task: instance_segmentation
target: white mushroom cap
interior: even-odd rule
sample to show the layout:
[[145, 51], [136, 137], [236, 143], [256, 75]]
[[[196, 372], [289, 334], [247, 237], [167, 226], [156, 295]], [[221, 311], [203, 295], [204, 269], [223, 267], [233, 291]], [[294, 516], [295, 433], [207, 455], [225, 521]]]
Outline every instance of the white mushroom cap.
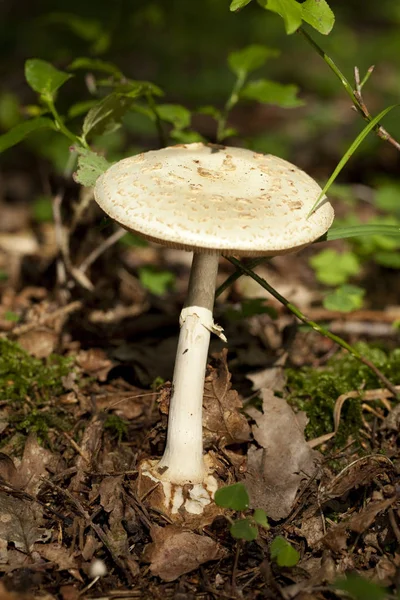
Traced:
[[325, 197], [317, 209], [307, 220], [308, 214], [322, 190], [313, 179], [291, 163], [271, 155], [264, 155], [245, 149], [198, 143], [174, 146], [126, 158], [110, 167], [96, 182], [95, 199], [107, 214], [124, 227], [149, 239], [170, 247], [206, 253], [236, 254], [242, 256], [264, 256], [282, 254], [300, 249], [324, 234], [330, 226], [334, 217], [333, 209]]

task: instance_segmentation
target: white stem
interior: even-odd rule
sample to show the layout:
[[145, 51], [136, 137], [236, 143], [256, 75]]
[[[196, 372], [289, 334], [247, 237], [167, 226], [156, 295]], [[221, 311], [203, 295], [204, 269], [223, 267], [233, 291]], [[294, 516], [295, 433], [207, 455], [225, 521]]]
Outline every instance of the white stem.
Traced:
[[194, 255], [188, 297], [191, 305], [184, 308], [181, 314], [181, 327], [175, 365], [170, 406], [166, 448], [164, 454], [157, 467], [157, 471], [162, 479], [180, 485], [202, 483], [206, 474], [203, 456], [202, 425], [202, 408], [205, 374], [211, 330], [213, 325], [212, 310], [215, 286], [215, 280], [218, 267], [218, 256], [202, 255]]

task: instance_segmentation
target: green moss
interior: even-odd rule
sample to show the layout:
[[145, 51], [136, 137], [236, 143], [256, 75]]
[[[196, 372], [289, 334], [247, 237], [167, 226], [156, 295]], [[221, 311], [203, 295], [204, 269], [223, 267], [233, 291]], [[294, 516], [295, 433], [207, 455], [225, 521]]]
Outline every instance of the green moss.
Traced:
[[128, 430], [128, 426], [127, 422], [118, 416], [114, 414], [110, 414], [106, 419], [104, 423], [104, 428], [109, 430], [111, 436], [121, 442], [122, 438], [126, 436]]
[[[355, 390], [359, 390], [361, 399], [363, 390], [383, 387], [381, 383], [366, 365], [362, 364], [349, 354], [342, 353], [332, 358], [323, 368], [304, 367], [296, 370], [292, 369], [286, 369], [289, 391], [289, 402], [298, 408], [305, 411], [309, 419], [306, 431], [307, 438], [311, 439], [332, 431], [334, 427], [333, 418], [333, 411], [337, 398], [342, 394]], [[357, 350], [374, 363], [383, 374], [395, 385], [400, 384], [400, 348], [388, 353], [377, 347], [371, 346], [365, 343], [360, 343], [356, 345]], [[349, 399], [343, 405], [339, 430], [335, 438], [335, 445], [339, 447], [345, 443], [350, 435], [357, 438], [361, 424], [361, 402], [357, 399]]]
[[54, 399], [63, 392], [62, 378], [70, 373], [73, 363], [73, 358], [56, 355], [51, 355], [47, 360], [40, 360], [32, 357], [17, 344], [6, 339], [0, 339], [0, 402], [8, 405], [11, 409], [8, 416], [10, 427], [1, 440], [6, 443], [7, 433], [12, 434], [16, 431], [26, 434], [35, 432], [41, 440], [47, 440], [49, 429], [67, 430], [70, 426], [70, 418]]
[[56, 355], [52, 355], [45, 361], [34, 358], [24, 351], [17, 343], [4, 339], [0, 339], [0, 402], [24, 402], [27, 395], [34, 400], [40, 396], [40, 401], [46, 401], [52, 396], [60, 394], [63, 390], [61, 378], [69, 373], [73, 359]]

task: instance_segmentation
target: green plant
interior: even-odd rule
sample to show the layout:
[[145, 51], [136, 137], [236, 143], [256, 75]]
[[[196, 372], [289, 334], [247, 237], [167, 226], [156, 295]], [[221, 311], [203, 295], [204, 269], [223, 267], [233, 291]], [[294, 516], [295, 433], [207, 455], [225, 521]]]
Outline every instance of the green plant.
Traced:
[[[266, 513], [263, 509], [256, 509], [252, 511], [250, 515], [244, 517], [243, 513], [248, 510], [249, 502], [249, 498], [247, 490], [244, 484], [240, 482], [234, 484], [222, 487], [216, 491], [214, 499], [216, 504], [221, 507], [239, 512], [242, 518], [233, 519], [227, 514], [224, 515], [230, 524], [229, 530], [233, 538], [250, 542], [256, 540], [259, 534], [259, 526], [266, 530], [270, 529]], [[272, 541], [270, 547], [271, 558], [276, 561], [278, 567], [292, 567], [296, 565], [300, 558], [299, 554], [287, 540], [281, 536], [276, 536]]]
[[[269, 530], [269, 526], [266, 513], [261, 509], [256, 509], [247, 517], [234, 520], [226, 514], [225, 517], [230, 524], [230, 532], [233, 537], [237, 539], [242, 539], [246, 541], [252, 541], [258, 538], [258, 527], [260, 526]], [[218, 506], [236, 511], [242, 513], [248, 509], [249, 503], [249, 498], [247, 490], [243, 483], [238, 483], [230, 485], [220, 488], [216, 491], [214, 500]]]

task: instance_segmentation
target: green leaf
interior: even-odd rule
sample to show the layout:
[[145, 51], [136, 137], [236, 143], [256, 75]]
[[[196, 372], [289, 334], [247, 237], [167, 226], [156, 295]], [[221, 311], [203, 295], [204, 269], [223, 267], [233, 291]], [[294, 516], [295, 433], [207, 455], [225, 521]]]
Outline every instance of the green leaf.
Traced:
[[225, 313], [225, 318], [234, 322], [237, 321], [242, 321], [243, 319], [262, 314], [269, 314], [273, 319], [277, 319], [277, 312], [275, 308], [267, 305], [265, 298], [249, 298], [241, 301], [239, 305], [228, 307]]
[[73, 13], [61, 12], [53, 12], [44, 16], [42, 20], [48, 23], [55, 24], [59, 24], [67, 28], [83, 40], [90, 41], [94, 41], [103, 33], [100, 21], [80, 16]]
[[330, 228], [326, 233], [317, 240], [317, 242], [330, 241], [366, 236], [380, 235], [391, 236], [400, 238], [400, 227], [396, 225], [390, 225], [377, 223], [377, 224], [372, 223], [370, 224], [352, 226], [339, 226]]
[[79, 153], [78, 163], [78, 167], [77, 171], [74, 175], [74, 180], [84, 186], [89, 187], [94, 186], [99, 176], [108, 169], [111, 165], [105, 158], [89, 150], [81, 148], [75, 147], [74, 150]]
[[325, 249], [311, 258], [309, 262], [315, 271], [318, 281], [326, 285], [336, 286], [347, 282], [350, 277], [359, 273], [360, 269], [360, 263], [357, 255], [352, 252], [346, 252], [340, 253], [333, 249]]
[[388, 107], [382, 111], [374, 118], [371, 121], [361, 132], [347, 150], [323, 188], [309, 213], [308, 217], [313, 213], [321, 200], [327, 192], [343, 168], [362, 142], [373, 129], [377, 126], [383, 117], [392, 110], [400, 105], [399, 103]]
[[232, 0], [231, 4], [230, 5], [230, 11], [233, 12], [239, 11], [251, 2], [251, 0]]
[[18, 143], [30, 134], [41, 129], [56, 129], [52, 120], [44, 117], [40, 117], [38, 118], [29, 120], [18, 125], [4, 134], [0, 136], [0, 153]]
[[10, 322], [17, 322], [19, 321], [21, 317], [19, 315], [12, 311], [6, 311], [3, 316], [5, 320], [9, 321]]
[[279, 14], [284, 21], [286, 32], [288, 34], [294, 33], [302, 25], [302, 12], [301, 5], [295, 0], [258, 0], [259, 5], [263, 8]]
[[281, 107], [290, 108], [296, 107], [304, 105], [303, 101], [297, 98], [298, 88], [296, 85], [284, 85], [271, 81], [263, 79], [251, 81], [241, 90], [241, 97], [257, 101], [261, 103], [277, 105]]
[[0, 128], [7, 130], [17, 125], [21, 120], [20, 108], [18, 98], [15, 94], [9, 92], [5, 92], [0, 94]]
[[350, 312], [362, 308], [363, 304], [363, 298], [365, 294], [365, 290], [357, 286], [346, 284], [336, 289], [336, 290], [325, 296], [323, 303], [324, 308], [328, 310], [346, 312]]
[[132, 233], [131, 232], [127, 232], [119, 241], [120, 244], [129, 247], [147, 247], [149, 244], [147, 240], [140, 236]]
[[246, 47], [241, 50], [232, 52], [228, 56], [228, 64], [231, 70], [238, 76], [249, 73], [263, 66], [269, 57], [277, 57], [280, 53], [279, 51], [260, 44], [254, 44]]
[[248, 508], [249, 502], [249, 498], [247, 490], [244, 484], [239, 482], [238, 483], [223, 487], [216, 491], [214, 500], [219, 507], [228, 508], [238, 511], [242, 511]]
[[118, 78], [122, 78], [123, 74], [117, 66], [110, 62], [103, 61], [99, 59], [94, 59], [85, 57], [81, 57], [76, 59], [68, 66], [68, 70], [79, 70], [96, 71], [103, 72], [108, 74], [113, 75]]
[[95, 106], [89, 110], [84, 120], [82, 130], [84, 139], [89, 135], [100, 135], [104, 133], [109, 133], [115, 130], [119, 126], [123, 116], [130, 107], [132, 103], [132, 99], [114, 93], [107, 96]]
[[271, 544], [270, 549], [271, 558], [281, 567], [292, 567], [296, 565], [300, 559], [300, 555], [286, 539], [281, 536], [276, 536]]
[[52, 222], [53, 218], [52, 197], [44, 195], [41, 195], [36, 197], [33, 203], [32, 210], [33, 216], [35, 221], [39, 223], [46, 222]]
[[267, 516], [264, 510], [262, 509], [255, 509], [253, 513], [253, 518], [256, 523], [266, 529], [270, 528], [268, 521]]
[[143, 287], [156, 296], [162, 296], [170, 288], [171, 288], [175, 281], [175, 275], [169, 271], [161, 271], [151, 266], [139, 267], [138, 271], [139, 279]]
[[40, 59], [28, 59], [25, 64], [25, 77], [27, 82], [33, 90], [41, 94], [46, 99], [53, 99], [55, 92], [67, 81], [72, 77], [72, 75], [56, 69], [52, 64]]
[[400, 254], [397, 252], [393, 252], [381, 251], [374, 253], [373, 257], [376, 263], [387, 268], [396, 269], [400, 269]]
[[237, 539], [242, 539], [246, 541], [252, 541], [258, 538], [258, 528], [254, 525], [252, 525], [249, 519], [242, 519], [234, 522], [230, 527], [230, 532], [233, 537]]
[[202, 135], [195, 131], [189, 130], [174, 129], [174, 130], [170, 132], [170, 137], [174, 140], [179, 143], [185, 144], [196, 143], [201, 142], [206, 143], [206, 139]]
[[325, 35], [329, 34], [333, 27], [335, 21], [335, 17], [326, 0], [307, 0], [301, 5], [302, 19], [319, 32]]
[[99, 100], [85, 100], [87, 101], [78, 102], [74, 104], [69, 108], [68, 113], [68, 117], [72, 119], [83, 114], [85, 114], [93, 107], [98, 105]]
[[158, 114], [161, 120], [165, 121], [169, 123], [173, 124], [176, 129], [183, 129], [189, 126], [191, 121], [191, 113], [186, 107], [176, 104], [159, 104], [156, 108]]
[[388, 596], [388, 591], [374, 583], [357, 575], [349, 575], [343, 580], [337, 580], [334, 584], [334, 589], [342, 590], [348, 593], [355, 600], [385, 600]]
[[400, 183], [394, 182], [389, 182], [382, 185], [376, 190], [375, 199], [375, 203], [377, 207], [392, 214], [400, 215]]

